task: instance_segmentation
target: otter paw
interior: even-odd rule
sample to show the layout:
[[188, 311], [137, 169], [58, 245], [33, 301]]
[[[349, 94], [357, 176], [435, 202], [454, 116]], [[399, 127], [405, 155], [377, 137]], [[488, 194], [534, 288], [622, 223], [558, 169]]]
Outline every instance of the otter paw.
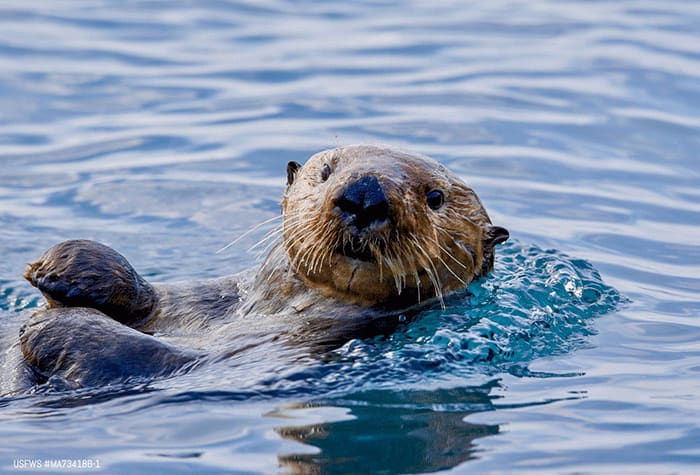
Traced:
[[201, 356], [194, 351], [176, 347], [119, 323], [96, 310], [87, 308], [55, 308], [37, 311], [20, 330], [21, 350], [26, 361], [34, 368], [40, 383], [55, 377], [63, 378], [73, 387], [97, 386], [137, 379], [167, 376], [192, 368]]
[[49, 249], [35, 262], [27, 266], [24, 277], [44, 295], [50, 307], [84, 307], [95, 308], [121, 323], [132, 324], [147, 317], [154, 309], [156, 302], [155, 290], [139, 275], [122, 255], [109, 247], [91, 240], [70, 240], [58, 244]]

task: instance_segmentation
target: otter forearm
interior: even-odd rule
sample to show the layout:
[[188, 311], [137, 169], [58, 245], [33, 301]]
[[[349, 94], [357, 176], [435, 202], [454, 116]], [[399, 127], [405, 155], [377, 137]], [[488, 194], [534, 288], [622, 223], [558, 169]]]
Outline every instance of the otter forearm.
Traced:
[[157, 302], [151, 315], [141, 324], [134, 328], [147, 333], [173, 333], [178, 334], [197, 333], [210, 328], [212, 323], [228, 317], [238, 306], [241, 300], [238, 280], [235, 276], [202, 281], [195, 284], [188, 282], [169, 284], [153, 284]]
[[46, 376], [59, 375], [75, 386], [94, 386], [137, 377], [149, 378], [169, 375], [197, 361], [200, 356], [196, 351], [177, 347], [123, 325], [94, 309], [82, 308], [56, 308], [40, 311], [32, 316], [22, 329], [20, 339], [22, 351], [26, 360]]

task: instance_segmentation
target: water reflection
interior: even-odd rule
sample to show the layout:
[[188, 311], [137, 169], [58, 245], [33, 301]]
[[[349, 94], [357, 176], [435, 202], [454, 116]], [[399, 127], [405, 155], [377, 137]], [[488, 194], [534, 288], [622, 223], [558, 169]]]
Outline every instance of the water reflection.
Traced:
[[474, 440], [499, 433], [499, 425], [471, 424], [463, 420], [471, 413], [494, 410], [493, 401], [497, 397], [490, 394], [499, 382], [493, 381], [482, 386], [447, 389], [402, 391], [378, 390], [357, 393], [346, 397], [311, 403], [300, 407], [329, 406], [348, 409], [350, 417], [336, 422], [326, 422], [307, 425], [278, 427], [276, 431], [280, 436], [318, 449], [317, 453], [299, 453], [279, 456], [280, 465], [293, 474], [324, 473], [424, 473], [448, 469], [477, 457]]

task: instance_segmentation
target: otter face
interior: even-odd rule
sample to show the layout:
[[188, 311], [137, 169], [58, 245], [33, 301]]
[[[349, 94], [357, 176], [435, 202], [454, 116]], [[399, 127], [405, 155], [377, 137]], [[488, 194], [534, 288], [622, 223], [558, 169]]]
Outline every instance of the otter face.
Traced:
[[307, 283], [338, 299], [367, 306], [407, 307], [467, 286], [475, 277], [486, 274], [493, 267], [493, 247], [509, 238], [505, 229], [491, 225], [489, 218], [475, 192], [440, 164], [429, 158], [379, 146], [357, 145], [321, 152], [311, 157], [303, 167], [295, 162], [288, 164], [288, 181], [282, 204], [284, 218], [283, 239], [291, 268]]

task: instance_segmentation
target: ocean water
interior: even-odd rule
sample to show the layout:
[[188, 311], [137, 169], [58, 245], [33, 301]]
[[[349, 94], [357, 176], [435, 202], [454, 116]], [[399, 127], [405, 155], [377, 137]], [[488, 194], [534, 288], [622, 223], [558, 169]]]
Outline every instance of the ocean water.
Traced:
[[111, 473], [448, 473], [520, 472], [697, 473], [700, 467], [700, 6], [692, 1], [563, 1], [427, 2], [157, 1], [9, 1], [0, 2], [0, 339], [0, 354], [10, 354], [26, 315], [42, 303], [39, 294], [20, 278], [24, 265], [60, 239], [93, 238], [119, 249], [149, 280], [165, 282], [222, 276], [254, 266], [257, 257], [247, 250], [262, 236], [254, 233], [222, 253], [216, 251], [263, 220], [278, 215], [286, 163], [338, 145], [375, 141], [430, 155], [460, 174], [480, 195], [494, 222], [510, 229], [512, 240], [499, 248], [494, 273], [387, 335], [352, 341], [318, 359], [255, 352], [172, 378], [129, 385], [68, 391], [54, 384], [0, 399], [0, 472], [31, 472], [64, 459], [93, 464], [69, 471]]

